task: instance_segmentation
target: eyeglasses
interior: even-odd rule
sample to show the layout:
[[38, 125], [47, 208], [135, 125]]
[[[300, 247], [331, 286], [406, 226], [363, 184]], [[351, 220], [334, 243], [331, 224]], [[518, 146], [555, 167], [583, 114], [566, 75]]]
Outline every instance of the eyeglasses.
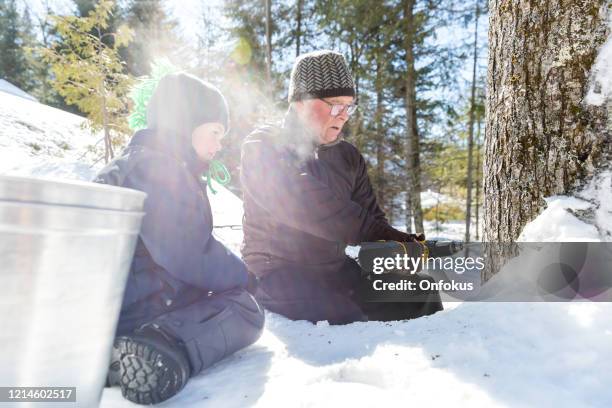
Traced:
[[331, 107], [330, 115], [334, 117], [335, 117], [341, 114], [346, 108], [346, 112], [348, 116], [352, 115], [357, 109], [358, 105], [354, 104], [347, 105], [345, 104], [333, 104], [323, 99], [319, 99]]

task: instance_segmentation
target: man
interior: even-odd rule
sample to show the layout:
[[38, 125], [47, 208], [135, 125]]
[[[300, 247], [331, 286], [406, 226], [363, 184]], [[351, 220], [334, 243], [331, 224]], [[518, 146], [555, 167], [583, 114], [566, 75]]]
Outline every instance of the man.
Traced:
[[355, 109], [355, 86], [343, 56], [333, 51], [324, 50], [302, 55], [296, 60], [290, 77], [289, 98], [290, 106], [282, 126], [260, 128], [247, 137], [242, 147], [241, 178], [244, 194], [244, 241], [242, 254], [249, 270], [260, 279], [256, 296], [264, 307], [291, 319], [312, 321], [327, 320], [333, 325], [368, 320], [396, 320], [430, 314], [442, 309], [437, 293], [423, 303], [365, 303], [358, 297], [357, 290], [361, 282], [360, 266], [344, 254], [347, 244], [357, 245], [362, 242], [379, 240], [414, 241], [416, 236], [392, 229], [378, 205], [368, 177], [365, 160], [356, 148], [341, 138], [342, 128]]

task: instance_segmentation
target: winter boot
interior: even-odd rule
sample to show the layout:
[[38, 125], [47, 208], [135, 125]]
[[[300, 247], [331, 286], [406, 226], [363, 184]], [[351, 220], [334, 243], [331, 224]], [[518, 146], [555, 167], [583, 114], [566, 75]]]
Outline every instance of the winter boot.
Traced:
[[120, 385], [120, 355], [119, 350], [116, 345], [116, 340], [111, 351], [111, 359], [107, 376], [105, 386], [105, 388], [112, 387]]
[[156, 325], [147, 325], [130, 335], [118, 337], [115, 341], [113, 349], [113, 359], [110, 366], [108, 380], [109, 385], [119, 385], [125, 398], [135, 403], [142, 404], [155, 404], [167, 400], [179, 392], [186, 384], [190, 376], [190, 369], [185, 350], [181, 346], [179, 342]]

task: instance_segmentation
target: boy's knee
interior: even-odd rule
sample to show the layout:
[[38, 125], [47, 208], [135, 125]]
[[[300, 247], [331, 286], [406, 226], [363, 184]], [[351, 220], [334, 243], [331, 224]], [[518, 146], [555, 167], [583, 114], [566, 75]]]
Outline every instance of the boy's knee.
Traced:
[[[263, 309], [246, 290], [236, 290], [190, 306], [190, 310], [178, 310], [169, 315], [157, 319], [160, 323], [174, 326], [172, 328], [184, 342], [192, 368], [193, 375], [237, 351], [246, 347], [258, 340], [262, 333], [265, 320]], [[196, 315], [203, 316], [196, 320]]]
[[238, 293], [234, 302], [234, 312], [236, 315], [236, 320], [239, 324], [240, 321], [244, 322], [243, 329], [246, 335], [245, 342], [248, 342], [248, 345], [258, 340], [261, 335], [262, 334], [265, 322], [265, 316], [263, 307], [259, 303], [250, 293], [244, 290]]

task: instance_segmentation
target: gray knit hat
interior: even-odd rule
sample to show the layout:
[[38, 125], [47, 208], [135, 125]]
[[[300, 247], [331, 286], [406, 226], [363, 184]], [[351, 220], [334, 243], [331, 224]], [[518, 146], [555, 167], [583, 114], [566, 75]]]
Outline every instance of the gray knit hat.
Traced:
[[301, 55], [296, 59], [290, 76], [289, 93], [288, 98], [289, 102], [299, 101], [305, 99], [311, 99], [341, 96], [355, 96], [355, 84], [344, 57], [340, 53], [330, 50], [320, 50]]
[[176, 135], [177, 133], [190, 141], [193, 130], [203, 123], [218, 122], [224, 125], [227, 131], [229, 124], [229, 112], [226, 100], [220, 91], [214, 86], [192, 75], [184, 73], [167, 74], [161, 79], [154, 92], [149, 103], [147, 113], [147, 127], [156, 129], [160, 132]]

